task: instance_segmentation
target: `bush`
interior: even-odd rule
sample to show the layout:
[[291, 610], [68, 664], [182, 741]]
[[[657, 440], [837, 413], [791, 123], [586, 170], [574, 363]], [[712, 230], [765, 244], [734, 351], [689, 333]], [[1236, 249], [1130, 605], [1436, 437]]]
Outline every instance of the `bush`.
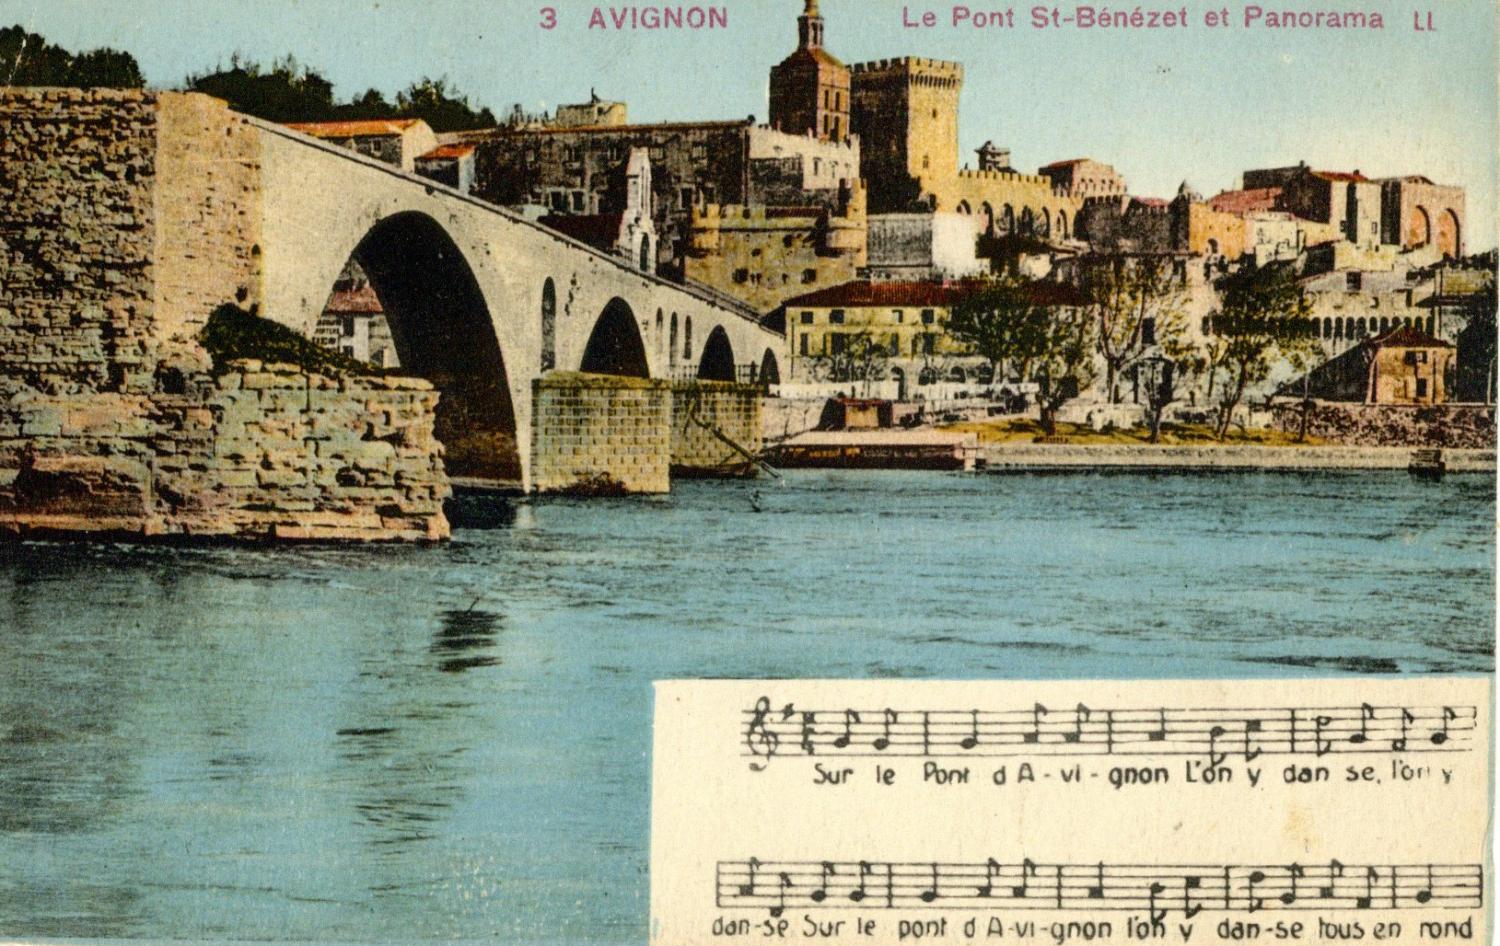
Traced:
[[210, 354], [216, 374], [226, 371], [229, 362], [239, 359], [256, 359], [266, 362], [289, 363], [309, 372], [333, 376], [368, 376], [384, 374], [381, 370], [325, 348], [287, 328], [274, 322], [260, 318], [232, 304], [224, 304], [214, 311], [199, 335], [199, 340]]

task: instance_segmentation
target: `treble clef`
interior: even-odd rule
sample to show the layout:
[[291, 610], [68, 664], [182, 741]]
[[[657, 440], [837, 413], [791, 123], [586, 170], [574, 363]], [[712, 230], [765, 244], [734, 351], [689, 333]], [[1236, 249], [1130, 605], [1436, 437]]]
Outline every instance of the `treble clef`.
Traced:
[[776, 753], [780, 742], [779, 737], [766, 727], [766, 718], [770, 711], [769, 697], [761, 696], [757, 702], [746, 732], [746, 742], [752, 756], [763, 756], [766, 761], [750, 763], [750, 770], [763, 772], [771, 756]]

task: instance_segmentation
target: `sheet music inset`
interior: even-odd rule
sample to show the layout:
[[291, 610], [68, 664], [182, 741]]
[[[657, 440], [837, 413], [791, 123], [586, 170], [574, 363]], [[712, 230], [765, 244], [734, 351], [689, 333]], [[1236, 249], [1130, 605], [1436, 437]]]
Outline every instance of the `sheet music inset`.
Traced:
[[1483, 939], [1488, 933], [1486, 833], [1491, 708], [1488, 680], [993, 682], [674, 681], [657, 684], [653, 809], [652, 942], [816, 941], [841, 943], [1000, 942], [1418, 942]]

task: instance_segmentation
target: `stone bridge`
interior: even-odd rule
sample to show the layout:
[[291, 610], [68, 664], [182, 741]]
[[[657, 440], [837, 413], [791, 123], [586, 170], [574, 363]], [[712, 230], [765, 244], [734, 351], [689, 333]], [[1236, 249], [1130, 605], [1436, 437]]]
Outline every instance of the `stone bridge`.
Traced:
[[[188, 245], [158, 241], [158, 254], [171, 257], [210, 252], [222, 255], [221, 265], [244, 268], [233, 281], [240, 305], [254, 305], [262, 315], [310, 336], [336, 279], [351, 257], [364, 268], [385, 310], [403, 369], [432, 381], [444, 392], [437, 423], [454, 475], [518, 481], [530, 487], [534, 380], [551, 369], [659, 379], [775, 377], [781, 336], [760, 326], [754, 312], [691, 287], [669, 282], [515, 214], [439, 184], [271, 123], [235, 113], [205, 95], [160, 95], [162, 154], [182, 149], [158, 174], [185, 174], [187, 181], [158, 180], [158, 188], [179, 189], [220, 213], [196, 215], [203, 228], [229, 227], [207, 243], [193, 228], [171, 233]], [[236, 179], [232, 215], [218, 205], [223, 195], [193, 186], [226, 175]], [[204, 316], [209, 303], [230, 300], [209, 296], [186, 315]]]
[[[0, 89], [0, 394], [0, 533], [44, 532], [311, 538], [431, 539], [446, 536], [447, 473], [545, 490], [581, 485], [665, 491], [669, 465], [683, 472], [722, 473], [740, 435], [752, 450], [759, 444], [756, 388], [727, 382], [752, 376], [774, 381], [781, 338], [733, 302], [664, 280], [464, 193], [231, 110], [210, 96], [140, 90]], [[200, 337], [213, 312], [232, 305], [310, 335], [351, 258], [369, 275], [392, 333], [404, 376], [327, 375], [255, 358], [214, 365]]]

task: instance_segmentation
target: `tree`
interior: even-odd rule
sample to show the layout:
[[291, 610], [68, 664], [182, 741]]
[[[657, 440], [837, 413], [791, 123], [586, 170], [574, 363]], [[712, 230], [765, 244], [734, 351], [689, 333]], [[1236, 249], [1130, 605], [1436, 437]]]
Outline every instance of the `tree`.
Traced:
[[256, 63], [242, 62], [236, 53], [230, 60], [230, 68], [187, 78], [188, 89], [206, 93], [225, 100], [235, 110], [274, 122], [325, 121], [335, 118], [336, 110], [332, 84], [318, 72], [300, 63], [290, 55], [275, 62], [268, 71]]
[[957, 304], [951, 311], [947, 327], [948, 334], [969, 345], [996, 367], [1005, 361], [1025, 379], [1039, 381], [1040, 391], [1038, 398], [1042, 425], [1049, 436], [1055, 434], [1057, 409], [1093, 381], [1096, 340], [1093, 314], [1084, 306], [1049, 303], [1040, 288], [1044, 284], [1005, 279]]
[[887, 343], [879, 339], [868, 328], [858, 331], [827, 334], [829, 350], [813, 359], [819, 374], [826, 380], [839, 383], [849, 382], [866, 383], [883, 379], [886, 375], [886, 362], [892, 353]]
[[62, 47], [48, 43], [41, 35], [27, 32], [21, 25], [0, 29], [0, 71], [7, 85], [22, 86], [105, 87], [140, 88], [145, 84], [138, 65], [131, 54], [108, 48], [101, 48], [75, 55]]
[[1170, 322], [1181, 319], [1184, 306], [1184, 293], [1176, 283], [1169, 260], [1159, 257], [1124, 258], [1110, 257], [1086, 272], [1086, 281], [1097, 325], [1098, 342], [1105, 369], [1105, 391], [1109, 403], [1119, 403], [1118, 380], [1153, 347], [1152, 335]]
[[1216, 375], [1221, 370], [1226, 374], [1217, 402], [1217, 438], [1224, 440], [1234, 411], [1250, 386], [1266, 380], [1277, 355], [1295, 364], [1308, 364], [1315, 357], [1317, 342], [1307, 317], [1311, 308], [1291, 267], [1274, 264], [1259, 268], [1247, 267], [1223, 279], [1220, 312], [1211, 322], [1216, 337], [1210, 345], [1208, 363], [1210, 392]]
[[497, 122], [487, 106], [476, 110], [471, 107], [468, 98], [449, 85], [445, 77], [434, 79], [425, 77], [397, 94], [396, 111], [402, 117], [422, 118], [436, 133], [494, 126]]

